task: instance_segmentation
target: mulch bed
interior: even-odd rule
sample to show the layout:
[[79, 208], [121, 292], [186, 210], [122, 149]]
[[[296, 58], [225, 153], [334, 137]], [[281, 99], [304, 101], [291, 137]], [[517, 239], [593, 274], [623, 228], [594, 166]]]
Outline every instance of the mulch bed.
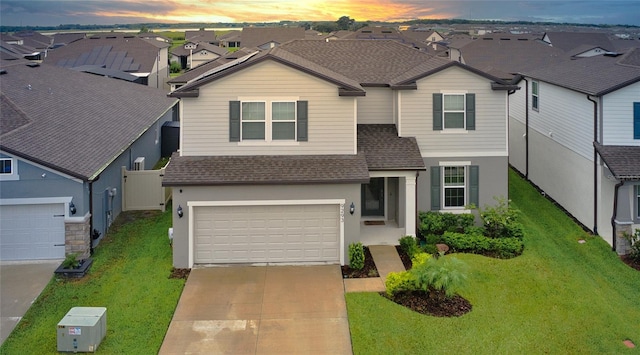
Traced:
[[[396, 303], [419, 313], [439, 317], [459, 317], [471, 311], [472, 307], [471, 303], [463, 297], [456, 295], [450, 298], [446, 298], [442, 301], [429, 297], [428, 293], [421, 291], [402, 291], [395, 294], [391, 300]], [[388, 298], [385, 292], [380, 292], [381, 295]]]
[[398, 245], [395, 247], [406, 270], [408, 270], [412, 268], [412, 264], [411, 259], [407, 253]]
[[640, 261], [636, 261], [632, 259], [627, 255], [622, 255], [624, 256], [620, 256], [621, 260], [630, 267], [640, 271]]
[[360, 278], [377, 277], [379, 276], [376, 265], [367, 246], [364, 246], [365, 261], [364, 266], [361, 270], [352, 269], [347, 265], [342, 265], [342, 272], [343, 278]]
[[169, 277], [169, 278], [174, 279], [187, 279], [190, 273], [191, 269], [185, 268], [172, 268], [172, 271]]

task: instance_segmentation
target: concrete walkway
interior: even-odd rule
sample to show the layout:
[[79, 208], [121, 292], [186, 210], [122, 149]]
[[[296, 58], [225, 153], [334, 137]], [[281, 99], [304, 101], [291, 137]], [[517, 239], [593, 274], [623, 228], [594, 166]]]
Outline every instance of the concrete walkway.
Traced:
[[396, 272], [405, 271], [404, 266], [396, 250], [395, 246], [385, 245], [369, 245], [369, 249], [377, 268], [380, 277], [368, 278], [344, 279], [344, 284], [345, 292], [380, 292], [385, 291], [385, 283], [387, 275], [391, 272]]
[[0, 344], [4, 343], [23, 316], [43, 290], [51, 279], [55, 270], [60, 264], [62, 260], [48, 260], [44, 261], [14, 262], [1, 262], [0, 267]]
[[318, 266], [240, 266], [197, 268], [192, 270], [184, 289], [159, 353], [166, 354], [352, 354], [341, 270], [338, 265]]

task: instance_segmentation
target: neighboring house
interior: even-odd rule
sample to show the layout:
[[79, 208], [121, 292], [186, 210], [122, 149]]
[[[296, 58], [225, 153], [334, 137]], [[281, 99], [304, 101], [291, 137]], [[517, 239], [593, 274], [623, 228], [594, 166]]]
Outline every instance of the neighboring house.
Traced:
[[250, 48], [258, 48], [262, 50], [272, 48], [286, 42], [297, 39], [305, 39], [305, 29], [302, 27], [245, 27], [242, 31], [240, 39], [241, 47]]
[[240, 40], [242, 32], [241, 30], [230, 30], [230, 31], [221, 36], [218, 37], [220, 47], [231, 48], [239, 48], [241, 45]]
[[574, 57], [586, 57], [604, 54], [606, 52], [615, 51], [615, 47], [607, 34], [603, 33], [577, 32], [548, 32], [543, 35], [542, 40], [552, 46], [556, 48], [560, 49]]
[[227, 53], [227, 49], [204, 42], [196, 43], [198, 42], [187, 42], [182, 46], [174, 48], [171, 53], [173, 61], [180, 63], [183, 69], [192, 69], [204, 63], [218, 58]]
[[57, 33], [53, 35], [53, 40], [52, 49], [54, 49], [82, 39], [87, 38], [86, 33], [70, 33], [64, 32], [66, 33]]
[[161, 157], [160, 134], [163, 123], [171, 120], [177, 104], [175, 99], [167, 98], [165, 91], [92, 75], [51, 65], [34, 63], [19, 59], [0, 61], [0, 203], [0, 260], [60, 259], [71, 253], [77, 253], [82, 258], [89, 256], [93, 237], [103, 236], [122, 209], [121, 166], [131, 169], [135, 158], [143, 157], [152, 165]]
[[168, 52], [169, 44], [157, 40], [140, 38], [133, 35], [109, 33], [97, 35], [72, 42], [49, 52], [44, 62], [50, 64], [67, 68], [73, 68], [83, 66], [93, 66], [128, 73], [142, 78], [143, 83], [154, 88], [164, 88], [169, 76], [169, 61]]
[[510, 163], [591, 231], [603, 237], [619, 254], [624, 252], [621, 234], [640, 227], [640, 49], [636, 48], [622, 55], [612, 54], [576, 59], [522, 72], [521, 90], [510, 98]]
[[6, 54], [14, 57], [26, 59], [36, 61], [41, 61], [42, 56], [41, 52], [34, 48], [23, 45], [18, 43], [24, 43], [20, 40], [15, 41], [5, 36], [1, 37], [6, 39], [10, 41], [0, 40], [0, 53]]
[[418, 210], [462, 212], [470, 205], [482, 206], [495, 203], [493, 196], [508, 196], [507, 95], [514, 87], [494, 77], [459, 63], [431, 56], [392, 40], [364, 41], [354, 40], [322, 41], [297, 39], [267, 51], [257, 52], [203, 73], [172, 92], [169, 96], [181, 98], [181, 144], [179, 153], [174, 154], [165, 174], [163, 184], [173, 188], [173, 262], [175, 267], [191, 267], [196, 264], [254, 262], [310, 262], [347, 263], [348, 244], [358, 241], [395, 244], [402, 235], [415, 235]]
[[214, 30], [209, 31], [202, 29], [194, 31], [189, 30], [185, 31], [185, 41], [188, 42], [200, 43], [202, 42], [217, 46], [219, 44], [219, 40], [217, 38], [216, 34]]

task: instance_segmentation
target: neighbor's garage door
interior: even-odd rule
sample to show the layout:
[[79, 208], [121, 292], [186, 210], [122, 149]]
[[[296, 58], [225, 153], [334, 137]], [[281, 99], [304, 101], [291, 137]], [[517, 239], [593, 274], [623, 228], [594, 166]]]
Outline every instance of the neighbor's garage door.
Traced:
[[59, 259], [65, 257], [65, 245], [64, 204], [59, 203], [55, 204], [29, 205], [0, 205], [0, 260], [24, 260], [47, 259]]
[[194, 207], [195, 263], [282, 262], [339, 262], [340, 238], [339, 233], [339, 205], [279, 205], [269, 206]]

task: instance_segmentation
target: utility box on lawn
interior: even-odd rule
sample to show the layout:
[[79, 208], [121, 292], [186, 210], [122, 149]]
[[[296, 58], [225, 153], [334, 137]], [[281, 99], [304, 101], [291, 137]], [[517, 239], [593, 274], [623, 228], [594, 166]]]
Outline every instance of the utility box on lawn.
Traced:
[[95, 352], [103, 339], [106, 335], [106, 307], [73, 307], [57, 325], [57, 352]]

